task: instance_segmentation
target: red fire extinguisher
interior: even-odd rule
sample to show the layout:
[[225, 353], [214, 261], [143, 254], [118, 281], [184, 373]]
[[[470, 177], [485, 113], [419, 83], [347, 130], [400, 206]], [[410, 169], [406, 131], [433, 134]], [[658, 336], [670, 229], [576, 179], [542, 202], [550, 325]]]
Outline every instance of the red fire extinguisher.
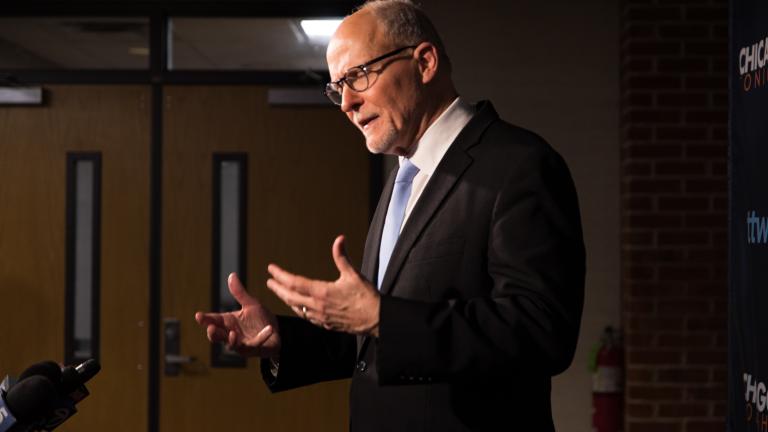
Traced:
[[592, 428], [593, 432], [618, 432], [623, 430], [623, 353], [618, 334], [610, 326], [605, 328], [600, 345], [593, 354], [592, 364], [593, 390], [593, 415]]

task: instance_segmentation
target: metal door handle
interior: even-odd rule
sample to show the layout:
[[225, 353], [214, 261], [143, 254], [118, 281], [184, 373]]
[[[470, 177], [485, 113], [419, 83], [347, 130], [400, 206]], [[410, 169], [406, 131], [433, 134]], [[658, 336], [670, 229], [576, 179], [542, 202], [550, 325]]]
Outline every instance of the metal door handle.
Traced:
[[182, 365], [193, 363], [196, 359], [191, 356], [185, 356], [180, 354], [180, 323], [178, 319], [174, 318], [166, 318], [164, 321], [164, 337], [165, 341], [164, 345], [165, 349], [164, 360], [164, 370], [166, 376], [177, 376], [180, 374]]
[[187, 364], [195, 362], [196, 358], [192, 356], [185, 356], [170, 354], [165, 354], [165, 360], [166, 364], [176, 365]]

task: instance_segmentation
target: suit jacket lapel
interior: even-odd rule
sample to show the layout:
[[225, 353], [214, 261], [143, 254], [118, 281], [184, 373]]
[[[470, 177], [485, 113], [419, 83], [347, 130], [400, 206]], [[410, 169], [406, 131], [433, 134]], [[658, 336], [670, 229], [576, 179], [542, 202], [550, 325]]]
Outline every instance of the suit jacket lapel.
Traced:
[[408, 254], [415, 242], [456, 182], [471, 163], [472, 159], [462, 151], [453, 151], [449, 150], [429, 181], [412, 211], [398, 239], [389, 262], [380, 290], [383, 295], [389, 294], [392, 290], [394, 281]]
[[365, 244], [361, 271], [362, 275], [370, 281], [376, 281], [379, 249], [387, 210], [396, 177], [397, 170], [395, 168], [390, 174], [380, 198], [369, 228]]
[[491, 104], [487, 102], [481, 102], [478, 106], [478, 111], [454, 141], [431, 177], [407, 220], [394, 249], [380, 289], [382, 294], [388, 294], [392, 291], [394, 282], [409, 252], [420, 235], [455, 184], [472, 162], [472, 158], [466, 151], [477, 143], [486, 127], [498, 117]]
[[[452, 144], [433, 174], [405, 224], [389, 262], [380, 290], [382, 296], [392, 292], [394, 282], [410, 250], [434, 214], [460, 177], [473, 161], [467, 150], [478, 142], [483, 132], [498, 116], [490, 102], [484, 101], [477, 104], [477, 112]], [[389, 177], [370, 226], [366, 242], [361, 272], [368, 280], [375, 281], [380, 243], [387, 210], [396, 177], [397, 170], [393, 170]], [[358, 358], [363, 356], [370, 339], [366, 336], [357, 336]]]
[[[462, 151], [453, 153], [449, 150], [433, 175], [414, 208], [399, 237], [385, 273], [380, 291], [382, 295], [388, 294], [392, 289], [392, 281], [402, 265], [404, 260], [417, 238], [452, 187], [471, 162], [471, 158]], [[387, 209], [393, 188], [397, 170], [394, 170], [381, 197], [371, 224], [366, 242], [363, 264], [360, 272], [371, 281], [376, 280], [376, 274], [379, 248]], [[358, 358], [363, 353], [369, 341], [368, 337], [357, 335]]]
[[[373, 283], [377, 278], [377, 270], [379, 250], [383, 228], [385, 221], [386, 213], [393, 189], [396, 177], [397, 169], [393, 169], [385, 185], [376, 208], [374, 215], [370, 224], [365, 244], [361, 269], [361, 273], [365, 278]], [[357, 348], [358, 356], [363, 349], [364, 336], [357, 335]]]

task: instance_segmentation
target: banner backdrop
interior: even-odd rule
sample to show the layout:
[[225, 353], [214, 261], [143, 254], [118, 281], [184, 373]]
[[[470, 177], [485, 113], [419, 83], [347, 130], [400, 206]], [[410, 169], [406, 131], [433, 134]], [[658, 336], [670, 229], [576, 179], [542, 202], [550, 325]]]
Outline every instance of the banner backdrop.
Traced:
[[731, 0], [729, 69], [730, 79], [730, 203], [729, 232], [730, 236], [729, 289], [729, 353], [728, 428], [730, 432], [751, 431], [768, 432], [768, 317], [768, 0]]

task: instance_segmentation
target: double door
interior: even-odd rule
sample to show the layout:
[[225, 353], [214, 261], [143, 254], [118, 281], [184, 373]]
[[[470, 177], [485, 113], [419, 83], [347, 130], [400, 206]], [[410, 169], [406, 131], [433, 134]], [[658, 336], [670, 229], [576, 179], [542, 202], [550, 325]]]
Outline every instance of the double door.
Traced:
[[[104, 369], [87, 385], [92, 395], [78, 405], [80, 412], [61, 426], [60, 431], [146, 431], [152, 415], [156, 415], [159, 431], [196, 431], [257, 429], [338, 431], [346, 428], [348, 382], [342, 381], [271, 395], [261, 381], [258, 360], [242, 361], [222, 347], [212, 348], [193, 319], [194, 311], [231, 308], [222, 280], [230, 270], [243, 274], [249, 291], [276, 313], [292, 313], [265, 286], [267, 263], [274, 262], [298, 273], [331, 280], [337, 276], [329, 250], [336, 234], [347, 234], [352, 260], [359, 263], [369, 217], [369, 157], [358, 133], [335, 108], [270, 105], [267, 88], [256, 86], [165, 86], [161, 116], [152, 112], [152, 91], [148, 86], [57, 86], [46, 87], [46, 105], [39, 107], [0, 107], [0, 299], [4, 312], [4, 325], [0, 327], [0, 373], [16, 374], [36, 361], [94, 354]], [[162, 123], [162, 152], [151, 155], [152, 115]], [[153, 158], [160, 158], [159, 185], [151, 182]], [[76, 300], [78, 285], [87, 285], [85, 300]], [[85, 345], [77, 334], [85, 327]], [[88, 218], [76, 215], [87, 210]]]

